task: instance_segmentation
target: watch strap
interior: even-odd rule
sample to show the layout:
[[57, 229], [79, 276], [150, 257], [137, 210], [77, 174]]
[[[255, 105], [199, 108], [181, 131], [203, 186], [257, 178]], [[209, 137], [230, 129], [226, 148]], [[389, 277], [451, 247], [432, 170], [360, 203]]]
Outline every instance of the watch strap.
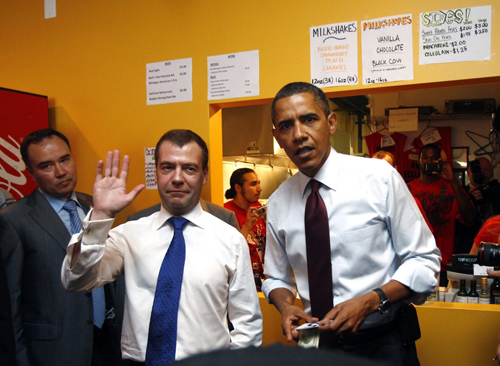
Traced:
[[389, 309], [392, 304], [383, 290], [379, 288], [377, 288], [372, 291], [376, 292], [380, 299], [380, 303], [378, 309], [379, 314], [383, 314], [387, 313]]

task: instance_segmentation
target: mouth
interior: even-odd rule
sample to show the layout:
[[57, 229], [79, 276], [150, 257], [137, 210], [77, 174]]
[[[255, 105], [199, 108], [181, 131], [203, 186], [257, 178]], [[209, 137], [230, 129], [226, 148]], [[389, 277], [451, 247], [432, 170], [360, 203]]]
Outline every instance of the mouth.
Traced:
[[169, 190], [171, 191], [167, 191], [167, 195], [168, 194], [175, 197], [178, 196], [182, 196], [188, 193], [189, 192], [178, 190]]
[[296, 149], [294, 155], [297, 157], [302, 158], [307, 157], [310, 153], [310, 152], [314, 150], [314, 148], [309, 146], [304, 146]]
[[64, 179], [66, 180], [63, 180], [57, 184], [60, 187], [64, 187], [68, 186], [71, 182], [73, 180], [69, 179]]

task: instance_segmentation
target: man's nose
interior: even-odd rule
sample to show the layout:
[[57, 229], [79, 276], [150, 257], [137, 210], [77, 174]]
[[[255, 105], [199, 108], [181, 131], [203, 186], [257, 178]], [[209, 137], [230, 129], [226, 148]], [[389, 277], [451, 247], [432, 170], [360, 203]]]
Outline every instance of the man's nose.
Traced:
[[66, 175], [66, 169], [60, 164], [55, 164], [54, 167], [54, 171], [56, 176], [59, 177]]
[[298, 122], [294, 124], [293, 129], [293, 138], [298, 141], [303, 140], [307, 135], [305, 130], [305, 126], [302, 123]]
[[172, 181], [175, 184], [180, 184], [184, 182], [184, 177], [182, 167], [181, 169], [180, 167], [175, 169], [174, 174]]

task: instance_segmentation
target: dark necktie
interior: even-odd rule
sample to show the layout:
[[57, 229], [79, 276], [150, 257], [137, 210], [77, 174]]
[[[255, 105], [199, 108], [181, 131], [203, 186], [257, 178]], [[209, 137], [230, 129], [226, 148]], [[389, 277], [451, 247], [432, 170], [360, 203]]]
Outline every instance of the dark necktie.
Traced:
[[328, 216], [325, 204], [318, 191], [320, 183], [312, 178], [309, 183], [312, 191], [307, 200], [305, 212], [305, 225], [308, 278], [311, 307], [311, 315], [321, 320], [333, 307], [333, 289], [332, 280], [331, 257]]
[[[93, 307], [94, 319], [94, 325], [98, 327], [98, 328], [102, 328], [105, 319], [105, 315], [106, 311], [105, 308], [105, 297], [104, 288], [100, 287], [92, 292]], [[64, 203], [63, 209], [69, 213], [70, 217], [70, 228], [71, 234], [75, 234], [81, 232], [81, 224], [79, 216], [77, 210], [75, 200], [69, 199]]]
[[174, 236], [160, 268], [150, 322], [145, 366], [166, 365], [175, 361], [177, 332], [177, 321], [179, 304], [185, 259], [185, 243], [182, 231], [188, 220], [181, 217], [171, 217], [168, 221], [174, 228]]

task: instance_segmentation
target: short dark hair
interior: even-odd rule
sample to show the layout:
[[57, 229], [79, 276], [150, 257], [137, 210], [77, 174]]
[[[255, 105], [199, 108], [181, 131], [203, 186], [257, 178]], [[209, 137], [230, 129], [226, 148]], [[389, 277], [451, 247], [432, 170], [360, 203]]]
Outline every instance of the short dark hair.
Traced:
[[420, 161], [422, 154], [424, 150], [431, 149], [439, 156], [441, 156], [441, 150], [438, 145], [431, 143], [424, 145], [421, 149], [419, 155], [419, 161]]
[[227, 191], [226, 189], [225, 195], [226, 199], [232, 199], [236, 197], [236, 193], [237, 193], [235, 189], [236, 184], [240, 185], [241, 187], [245, 182], [244, 175], [248, 173], [255, 173], [255, 171], [249, 168], [242, 168], [235, 170], [232, 174], [230, 180], [230, 187]]
[[159, 150], [162, 144], [167, 141], [172, 143], [180, 147], [182, 147], [190, 142], [194, 142], [198, 144], [202, 150], [202, 169], [204, 170], [208, 167], [208, 163], [209, 155], [207, 146], [204, 140], [198, 135], [191, 130], [179, 129], [170, 130], [161, 137], [156, 146], [155, 153], [155, 165], [158, 166], [159, 160]]
[[55, 136], [61, 138], [67, 145], [71, 152], [69, 140], [61, 133], [51, 128], [46, 128], [48, 129], [43, 129], [37, 130], [31, 133], [25, 137], [21, 144], [20, 150], [22, 158], [25, 164], [28, 168], [32, 169], [29, 154], [29, 146], [33, 144], [37, 144], [48, 138]]
[[322, 109], [327, 118], [330, 113], [330, 109], [327, 97], [322, 90], [315, 86], [309, 83], [303, 82], [294, 82], [286, 85], [277, 93], [272, 103], [271, 108], [271, 115], [274, 126], [275, 124], [275, 103], [281, 99], [289, 97], [297, 94], [304, 93], [309, 93], [313, 95], [315, 102], [320, 109]]

